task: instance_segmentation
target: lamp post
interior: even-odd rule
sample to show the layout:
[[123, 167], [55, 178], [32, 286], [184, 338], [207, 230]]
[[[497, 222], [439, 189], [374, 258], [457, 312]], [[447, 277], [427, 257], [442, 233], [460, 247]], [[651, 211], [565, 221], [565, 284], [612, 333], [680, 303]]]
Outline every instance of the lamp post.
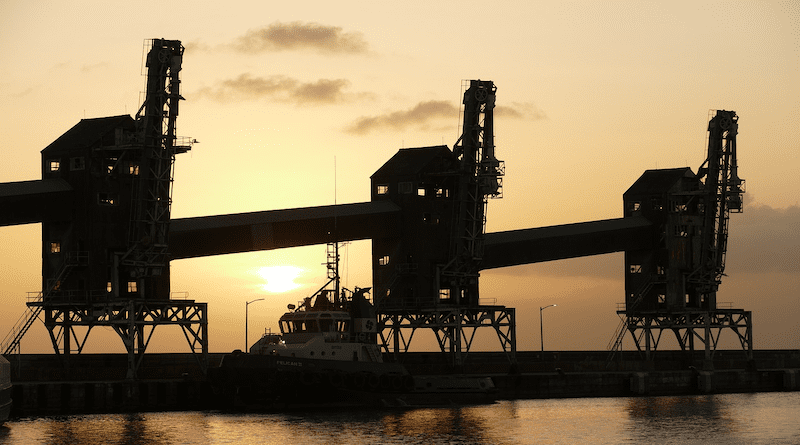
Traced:
[[552, 304], [544, 307], [540, 307], [540, 333], [541, 345], [541, 349], [542, 353], [544, 351], [543, 342], [543, 333], [542, 314], [543, 310], [550, 307], [554, 307], [558, 305]]
[[248, 347], [249, 342], [248, 331], [248, 320], [249, 304], [253, 303], [257, 301], [261, 301], [265, 299], [264, 298], [260, 298], [260, 299], [253, 300], [248, 302], [246, 302], [246, 311], [245, 332], [245, 347], [244, 351], [245, 353], [249, 352]]

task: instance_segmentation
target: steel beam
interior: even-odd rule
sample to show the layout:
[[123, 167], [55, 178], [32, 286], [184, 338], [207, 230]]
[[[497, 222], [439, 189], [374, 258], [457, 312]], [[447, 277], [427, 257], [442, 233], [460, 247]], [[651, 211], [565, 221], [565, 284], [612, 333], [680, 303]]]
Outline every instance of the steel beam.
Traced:
[[650, 249], [654, 245], [656, 233], [653, 223], [642, 217], [630, 217], [545, 227], [490, 233], [486, 234], [484, 255], [480, 265], [481, 270], [609, 253], [629, 250]]
[[401, 216], [399, 207], [387, 201], [267, 211], [202, 217], [172, 219], [169, 237], [171, 258], [176, 259], [265, 250], [394, 236], [399, 232]]
[[0, 206], [3, 210], [0, 214], [0, 226], [7, 226], [34, 223], [40, 223], [48, 218], [61, 217], [69, 212], [72, 201], [72, 188], [64, 179], [44, 179], [38, 180], [0, 183]]

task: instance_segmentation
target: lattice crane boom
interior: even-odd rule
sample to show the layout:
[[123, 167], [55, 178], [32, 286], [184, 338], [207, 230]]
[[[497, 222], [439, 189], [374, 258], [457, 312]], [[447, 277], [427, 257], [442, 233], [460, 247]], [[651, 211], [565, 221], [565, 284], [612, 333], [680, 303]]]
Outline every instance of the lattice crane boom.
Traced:
[[705, 178], [701, 203], [704, 207], [704, 221], [702, 227], [702, 236], [699, 265], [690, 278], [699, 284], [699, 289], [706, 299], [714, 308], [716, 299], [716, 292], [724, 274], [727, 245], [729, 216], [731, 212], [738, 213], [743, 212], [742, 195], [744, 191], [744, 180], [739, 178], [736, 154], [736, 138], [738, 131], [738, 117], [734, 111], [720, 110], [709, 120], [708, 157], [698, 171], [699, 178]]

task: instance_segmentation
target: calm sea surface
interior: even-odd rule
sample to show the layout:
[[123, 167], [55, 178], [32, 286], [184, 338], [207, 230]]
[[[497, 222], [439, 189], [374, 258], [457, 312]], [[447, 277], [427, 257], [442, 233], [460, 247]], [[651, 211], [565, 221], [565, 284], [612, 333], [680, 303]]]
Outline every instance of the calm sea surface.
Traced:
[[569, 443], [614, 444], [620, 443], [710, 444], [800, 444], [800, 392], [668, 397], [559, 399], [503, 401], [490, 405], [399, 410], [346, 410], [259, 414], [234, 414], [215, 412], [178, 412], [50, 417], [15, 420], [0, 427], [0, 444], [350, 444], [532, 444]]

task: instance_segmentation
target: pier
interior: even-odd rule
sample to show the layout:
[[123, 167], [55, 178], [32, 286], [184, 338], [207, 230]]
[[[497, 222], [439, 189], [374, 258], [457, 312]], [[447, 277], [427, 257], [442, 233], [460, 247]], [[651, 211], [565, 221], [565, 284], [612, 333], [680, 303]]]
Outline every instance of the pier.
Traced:
[[[787, 391], [800, 391], [800, 350], [755, 350], [753, 360], [748, 360], [741, 351], [717, 351], [710, 370], [702, 369], [702, 352], [693, 358], [681, 351], [659, 351], [652, 361], [644, 361], [634, 352], [621, 352], [614, 362], [608, 362], [608, 351], [517, 352], [518, 363], [514, 368], [503, 353], [471, 352], [464, 368], [454, 370], [440, 353], [407, 353], [404, 364], [413, 375], [477, 375], [491, 377], [497, 389], [497, 399], [642, 396]], [[8, 357], [12, 365], [13, 401], [12, 417], [47, 415], [219, 409], [219, 404], [211, 387], [192, 354], [147, 354], [140, 367], [139, 377], [134, 380], [126, 378], [126, 354], [87, 354], [72, 357], [68, 368], [62, 365], [58, 357], [50, 354], [23, 354]], [[224, 354], [209, 354], [209, 367], [218, 366]]]

